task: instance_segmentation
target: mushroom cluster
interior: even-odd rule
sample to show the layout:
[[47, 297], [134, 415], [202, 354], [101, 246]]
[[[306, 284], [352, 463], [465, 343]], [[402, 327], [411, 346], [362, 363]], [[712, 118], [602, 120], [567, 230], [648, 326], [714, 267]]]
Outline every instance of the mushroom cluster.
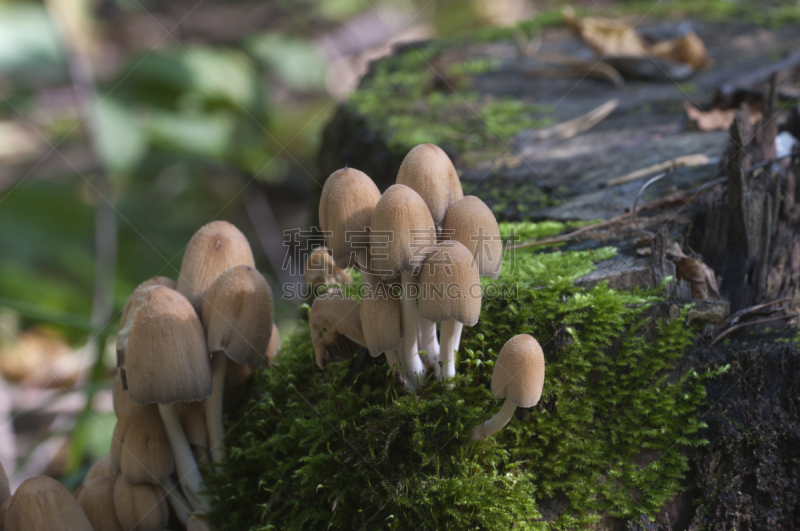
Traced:
[[[398, 370], [408, 389], [418, 390], [430, 370], [442, 381], [456, 375], [456, 358], [463, 326], [474, 326], [479, 320], [482, 294], [480, 276], [497, 278], [502, 260], [502, 244], [497, 223], [489, 208], [476, 196], [464, 196], [456, 170], [446, 153], [434, 144], [421, 144], [412, 149], [403, 160], [395, 183], [382, 194], [372, 180], [358, 169], [346, 168], [334, 172], [325, 183], [319, 206], [320, 226], [336, 267], [356, 267], [362, 274], [365, 289], [361, 303], [345, 302], [340, 291], [314, 301], [310, 318], [317, 362], [322, 369], [327, 362], [346, 358], [356, 344], [365, 346], [374, 357], [385, 352], [388, 363]], [[360, 326], [359, 334], [344, 333], [343, 329], [353, 330]]]

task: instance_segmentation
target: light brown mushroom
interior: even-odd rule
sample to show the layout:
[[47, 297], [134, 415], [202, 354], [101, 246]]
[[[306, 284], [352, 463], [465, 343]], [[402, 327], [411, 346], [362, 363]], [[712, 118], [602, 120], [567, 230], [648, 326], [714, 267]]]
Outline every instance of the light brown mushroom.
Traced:
[[67, 488], [59, 482], [46, 476], [36, 476], [26, 480], [19, 486], [11, 499], [6, 515], [5, 526], [5, 531], [50, 531], [58, 529], [63, 529], [73, 531], [92, 531], [92, 527], [86, 515], [77, 501]]
[[545, 376], [545, 361], [541, 346], [531, 335], [521, 334], [509, 339], [501, 350], [495, 363], [492, 376], [491, 389], [494, 398], [506, 399], [499, 412], [490, 419], [473, 429], [469, 440], [486, 440], [505, 426], [512, 417], [517, 407], [534, 407], [539, 401], [542, 393]]
[[314, 300], [309, 317], [312, 341], [314, 347], [316, 362], [320, 369], [324, 369], [327, 363], [343, 361], [353, 356], [357, 350], [357, 345], [366, 346], [360, 314], [360, 307], [358, 302], [345, 296], [340, 289], [332, 289]]
[[396, 183], [405, 185], [413, 189], [420, 195], [427, 205], [433, 220], [437, 227], [441, 227], [447, 211], [453, 203], [463, 197], [462, 187], [457, 173], [450, 159], [442, 149], [433, 144], [420, 144], [410, 150], [403, 160], [398, 173]]
[[8, 511], [12, 498], [8, 497], [7, 499], [0, 503], [0, 531], [6, 531], [6, 520]]
[[118, 368], [117, 373], [114, 379], [112, 391], [113, 405], [114, 414], [119, 418], [122, 416], [131, 404], [135, 404], [132, 400], [122, 381], [122, 369]]
[[116, 477], [104, 475], [84, 482], [83, 488], [76, 498], [94, 529], [100, 531], [124, 531], [117, 518], [114, 503], [114, 489]]
[[401, 300], [385, 284], [379, 281], [369, 288], [360, 302], [360, 310], [364, 339], [371, 356], [376, 357], [382, 353], [386, 354], [386, 360], [394, 373], [398, 367], [402, 373], [403, 366], [396, 351], [402, 347], [402, 330], [401, 326], [402, 314]]
[[427, 370], [418, 353], [417, 336], [417, 315], [416, 302], [411, 294], [416, 285], [414, 278], [425, 259], [436, 243], [436, 231], [434, 223], [425, 201], [413, 189], [401, 184], [396, 184], [388, 188], [374, 209], [370, 227], [370, 265], [375, 274], [384, 279], [390, 279], [400, 274], [403, 289], [402, 310], [402, 349], [401, 358], [406, 378], [414, 389], [418, 387]]
[[194, 402], [180, 402], [176, 403], [176, 411], [183, 430], [192, 449], [193, 454], [198, 463], [205, 458], [209, 451], [208, 433], [205, 416], [205, 402], [201, 401]]
[[11, 497], [11, 493], [10, 489], [9, 480], [6, 473], [2, 462], [0, 462], [0, 503]]
[[353, 168], [343, 168], [330, 175], [324, 184], [320, 200], [319, 213], [320, 229], [324, 232], [327, 245], [331, 250], [335, 264], [340, 268], [355, 267], [364, 263], [364, 255], [371, 215], [381, 196], [380, 192], [372, 180], [365, 173]]
[[472, 254], [476, 262], [481, 277], [487, 276], [496, 279], [499, 275], [503, 258], [502, 243], [497, 222], [488, 206], [481, 200], [474, 196], [465, 196], [450, 207], [445, 218], [442, 233], [443, 238], [447, 238], [461, 242]]
[[121, 470], [123, 476], [130, 482], [160, 484], [175, 471], [175, 462], [170, 444], [157, 405], [135, 405], [128, 409], [124, 415], [118, 419], [113, 432], [110, 456], [112, 471]]
[[234, 225], [225, 221], [214, 221], [200, 228], [192, 237], [185, 251], [177, 284], [177, 290], [188, 299], [199, 315], [202, 310], [207, 290], [218, 276], [229, 268], [239, 265], [255, 267], [252, 251], [246, 238]]
[[420, 287], [419, 310], [421, 316], [431, 321], [442, 323], [440, 349], [441, 359], [428, 355], [436, 373], [442, 380], [451, 378], [456, 375], [455, 356], [459, 346], [463, 325], [473, 326], [479, 321], [482, 298], [480, 280], [477, 267], [469, 250], [458, 241], [441, 241], [435, 248], [426, 261], [418, 277]]
[[128, 339], [133, 320], [130, 318], [136, 309], [142, 302], [144, 290], [150, 287], [160, 285], [175, 289], [176, 283], [172, 280], [163, 276], [156, 276], [141, 283], [131, 294], [123, 309], [120, 320], [119, 329], [116, 340], [117, 364], [119, 368], [118, 373], [123, 385], [122, 389], [126, 389], [125, 373], [125, 357]]
[[269, 343], [273, 313], [273, 302], [271, 289], [262, 275], [250, 266], [235, 266], [220, 274], [208, 290], [202, 312], [203, 322], [207, 336], [208, 350], [212, 357], [212, 393], [205, 403], [206, 420], [213, 464], [218, 465], [224, 460], [222, 415], [223, 397], [228, 360], [241, 364], [247, 363], [253, 369], [260, 365]]
[[[107, 453], [91, 466], [85, 476], [81, 485], [73, 493], [77, 500], [81, 492], [87, 483], [99, 477], [109, 476], [110, 477], [115, 477], [117, 473], [113, 469], [111, 457], [110, 453]], [[114, 444], [112, 436], [112, 445]], [[0, 527], [0, 531], [2, 531], [2, 527]]]
[[157, 404], [175, 459], [175, 464], [184, 492], [192, 506], [199, 511], [207, 511], [211, 500], [205, 495], [198, 494], [204, 489], [203, 481], [176, 412], [175, 403], [205, 400], [211, 393], [211, 371], [203, 328], [194, 309], [186, 298], [175, 290], [162, 286], [154, 286], [144, 290], [144, 299], [133, 315], [133, 323], [128, 341], [127, 366], [127, 376], [130, 398], [139, 405]]
[[169, 516], [169, 510], [162, 486], [144, 483], [137, 484], [127, 481], [123, 476], [119, 476], [116, 480], [113, 493], [114, 505], [118, 520], [123, 529], [134, 531], [160, 531], [168, 524]]

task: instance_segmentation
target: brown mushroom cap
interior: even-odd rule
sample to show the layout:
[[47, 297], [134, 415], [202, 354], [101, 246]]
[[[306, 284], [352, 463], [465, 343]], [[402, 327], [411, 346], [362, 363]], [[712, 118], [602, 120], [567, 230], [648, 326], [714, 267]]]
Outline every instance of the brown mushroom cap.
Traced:
[[[144, 292], [148, 287], [160, 285], [175, 289], [176, 283], [167, 277], [157, 276], [143, 282], [132, 292], [123, 309], [120, 321], [119, 329], [116, 340], [117, 365], [123, 373], [126, 364], [125, 359], [129, 335], [133, 320], [132, 315], [142, 302]], [[124, 383], [124, 374], [122, 376]]]
[[112, 464], [112, 470], [121, 470], [124, 477], [130, 482], [159, 484], [174, 472], [175, 466], [173, 454], [158, 409], [157, 405], [140, 406], [136, 405], [128, 410], [118, 421], [113, 433], [110, 457]]
[[331, 174], [324, 184], [321, 196], [319, 209], [320, 227], [324, 233], [327, 245], [332, 251], [334, 261], [338, 267], [344, 268], [356, 265], [352, 261], [355, 255], [363, 251], [363, 247], [358, 245], [359, 239], [348, 241], [348, 232], [366, 234], [369, 227], [372, 213], [381, 196], [379, 189], [367, 175], [355, 168], [343, 168]]
[[462, 243], [474, 257], [477, 263], [480, 276], [488, 276], [496, 279], [499, 275], [503, 257], [502, 243], [497, 222], [488, 206], [481, 200], [474, 196], [465, 196], [451, 206], [446, 215], [444, 223], [442, 236]]
[[185, 252], [177, 284], [177, 290], [188, 299], [199, 315], [202, 309], [206, 292], [217, 276], [233, 266], [244, 265], [255, 267], [252, 251], [246, 238], [234, 225], [225, 221], [214, 221], [200, 228], [192, 237]]
[[203, 322], [207, 336], [208, 349], [210, 353], [222, 352], [230, 359], [240, 364], [247, 363], [253, 369], [261, 364], [268, 345], [272, 329], [271, 325], [273, 317], [273, 299], [271, 289], [262, 275], [250, 266], [235, 266], [220, 274], [208, 290], [202, 312]]
[[400, 167], [396, 183], [408, 186], [416, 191], [423, 199], [428, 207], [434, 222], [438, 226], [442, 225], [447, 211], [453, 203], [463, 197], [463, 193], [460, 181], [452, 162], [444, 151], [434, 144], [422, 144], [413, 148], [405, 157]]
[[64, 485], [54, 479], [44, 476], [35, 476], [24, 481], [18, 488], [11, 499], [6, 516], [5, 531], [50, 531], [54, 530], [87, 531], [92, 531], [92, 527], [87, 517], [74, 497]]
[[195, 455], [199, 453], [201, 458], [207, 452], [209, 447], [208, 440], [208, 434], [205, 413], [205, 403], [201, 401], [195, 402], [180, 402], [175, 405], [178, 416], [183, 430], [190, 445], [196, 450]]
[[387, 189], [374, 209], [370, 227], [370, 237], [371, 267], [381, 278], [388, 279], [395, 277], [398, 273], [407, 272], [415, 274], [436, 242], [436, 231], [434, 223], [425, 201], [413, 189], [401, 184], [395, 184]]
[[161, 531], [168, 524], [169, 510], [162, 486], [144, 483], [136, 484], [128, 482], [123, 476], [118, 476], [114, 488], [114, 505], [118, 520], [123, 529], [141, 531]]
[[97, 531], [124, 531], [117, 518], [114, 503], [114, 489], [116, 478], [109, 476], [101, 476], [84, 483], [83, 488], [77, 498], [78, 502], [85, 513], [93, 528]]
[[8, 497], [7, 499], [0, 503], [0, 531], [4, 531], [6, 529], [6, 520], [8, 511], [12, 498]]
[[342, 361], [350, 358], [357, 350], [357, 345], [366, 346], [360, 315], [359, 302], [347, 297], [338, 289], [332, 289], [314, 300], [309, 317], [312, 341], [314, 348], [317, 365], [323, 370], [327, 363]]
[[376, 357], [384, 352], [400, 348], [402, 337], [402, 309], [401, 300], [392, 294], [388, 286], [383, 283], [378, 283], [370, 287], [369, 295], [362, 298], [360, 306], [360, 314], [364, 339], [371, 356]]
[[135, 404], [131, 399], [128, 391], [123, 386], [121, 373], [122, 369], [119, 368], [115, 377], [112, 390], [113, 408], [115, 414], [119, 419], [130, 406]]
[[443, 241], [438, 244], [430, 254], [418, 276], [418, 282], [420, 286], [419, 312], [422, 317], [434, 322], [457, 321], [472, 327], [479, 321], [482, 298], [478, 270], [468, 249], [458, 241]]
[[521, 334], [509, 339], [500, 351], [493, 370], [491, 385], [491, 390], [494, 397], [499, 399], [505, 398], [520, 407], [531, 407], [537, 404], [542, 394], [545, 372], [545, 362], [543, 352], [540, 345], [531, 335]]
[[211, 394], [211, 368], [203, 328], [195, 311], [187, 299], [175, 290], [162, 286], [153, 286], [145, 290], [144, 299], [133, 315], [134, 322], [129, 335], [126, 372], [130, 399], [139, 404], [170, 404], [175, 402], [203, 400]]

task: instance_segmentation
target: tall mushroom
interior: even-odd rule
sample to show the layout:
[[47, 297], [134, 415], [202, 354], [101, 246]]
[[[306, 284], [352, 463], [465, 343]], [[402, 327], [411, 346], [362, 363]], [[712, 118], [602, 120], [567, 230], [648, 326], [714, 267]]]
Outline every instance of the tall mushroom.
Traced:
[[419, 275], [418, 280], [421, 290], [419, 301], [420, 315], [433, 322], [441, 322], [441, 363], [434, 363], [435, 374], [442, 379], [452, 378], [456, 374], [455, 353], [458, 349], [463, 325], [474, 326], [479, 319], [482, 299], [479, 275], [471, 254], [464, 245], [456, 241], [441, 241], [434, 249], [428, 257]]
[[208, 350], [212, 357], [213, 390], [205, 405], [206, 419], [209, 435], [209, 443], [214, 464], [219, 465], [224, 457], [222, 442], [223, 432], [222, 419], [223, 394], [228, 360], [255, 368], [261, 364], [268, 345], [272, 329], [273, 309], [272, 291], [264, 278], [255, 268], [247, 266], [235, 266], [220, 274], [208, 289], [203, 307], [202, 316], [207, 336]]
[[211, 395], [212, 387], [211, 371], [203, 328], [193, 307], [185, 297], [176, 291], [163, 286], [153, 286], [145, 290], [142, 302], [134, 313], [127, 347], [126, 368], [129, 395], [133, 402], [141, 405], [157, 404], [173, 452], [176, 468], [185, 494], [190, 504], [199, 511], [207, 511], [209, 507], [209, 498], [199, 493], [204, 489], [202, 478], [176, 412], [175, 403], [204, 400]]
[[411, 381], [412, 386], [419, 387], [419, 383], [426, 373], [426, 368], [419, 357], [417, 342], [417, 313], [416, 300], [411, 296], [411, 292], [416, 286], [414, 278], [426, 257], [436, 243], [436, 232], [434, 223], [425, 201], [413, 189], [401, 184], [394, 184], [384, 193], [373, 211], [370, 228], [370, 243], [371, 265], [375, 273], [383, 279], [392, 279], [400, 273], [403, 291], [402, 306], [402, 346], [401, 361], [405, 371], [406, 379]]
[[533, 407], [538, 403], [542, 393], [545, 375], [545, 361], [541, 346], [531, 335], [521, 334], [509, 339], [501, 350], [496, 361], [492, 375], [491, 390], [494, 397], [500, 399], [505, 398], [503, 405], [496, 415], [473, 429], [469, 440], [485, 440], [505, 426], [513, 415], [517, 407]]
[[200, 228], [191, 238], [184, 254], [176, 289], [188, 299], [199, 316], [202, 310], [206, 292], [214, 281], [221, 273], [234, 266], [241, 265], [255, 267], [252, 251], [246, 238], [234, 225], [225, 221], [214, 221]]
[[384, 283], [375, 283], [365, 294], [360, 303], [360, 314], [362, 323], [364, 340], [371, 356], [376, 357], [382, 353], [386, 354], [386, 360], [393, 372], [398, 365], [402, 371], [402, 364], [397, 354], [397, 349], [401, 348], [402, 342], [401, 316], [402, 310], [400, 301]]
[[355, 345], [366, 346], [360, 314], [359, 302], [347, 297], [338, 289], [332, 289], [314, 300], [309, 317], [311, 332], [312, 343], [314, 347], [316, 362], [320, 369], [324, 369], [327, 363], [343, 361], [352, 357], [356, 350]]

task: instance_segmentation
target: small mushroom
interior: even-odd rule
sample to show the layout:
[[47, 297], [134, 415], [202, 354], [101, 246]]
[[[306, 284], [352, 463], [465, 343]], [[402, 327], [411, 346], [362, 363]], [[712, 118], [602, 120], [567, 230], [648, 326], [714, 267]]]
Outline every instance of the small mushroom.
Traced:
[[461, 242], [472, 254], [476, 262], [481, 277], [487, 276], [496, 279], [499, 275], [503, 258], [502, 243], [497, 222], [488, 206], [481, 200], [474, 196], [465, 196], [453, 204], [447, 212], [443, 226], [442, 237]]
[[364, 339], [371, 356], [376, 357], [383, 353], [393, 373], [399, 368], [402, 375], [403, 365], [396, 351], [402, 347], [402, 330], [401, 326], [402, 310], [400, 299], [392, 294], [389, 288], [383, 283], [375, 283], [367, 292], [361, 301], [360, 310]]
[[160, 531], [168, 524], [169, 516], [169, 510], [164, 492], [161, 486], [145, 483], [139, 484], [131, 483], [120, 475], [116, 480], [113, 494], [115, 511], [119, 522], [123, 529], [141, 531]]
[[78, 502], [95, 530], [110, 531], [124, 531], [117, 518], [114, 503], [114, 487], [117, 479], [112, 476], [103, 475], [84, 482], [83, 488], [77, 498]]
[[531, 335], [521, 334], [509, 339], [501, 350], [495, 363], [492, 377], [491, 390], [494, 397], [500, 399], [505, 398], [503, 405], [496, 415], [473, 429], [469, 440], [485, 440], [503, 428], [512, 417], [517, 407], [533, 407], [538, 403], [542, 393], [545, 375], [545, 361], [541, 346]]
[[205, 403], [206, 420], [213, 463], [219, 465], [224, 458], [222, 416], [223, 394], [228, 360], [255, 368], [261, 364], [268, 345], [272, 329], [273, 309], [272, 291], [264, 278], [255, 268], [247, 266], [235, 266], [220, 274], [208, 290], [203, 307], [202, 317], [207, 336], [208, 351], [212, 358], [212, 393]]
[[118, 419], [113, 432], [110, 456], [113, 471], [121, 470], [123, 475], [129, 482], [159, 484], [175, 471], [175, 462], [169, 441], [156, 404], [144, 406], [134, 404]]
[[17, 489], [12, 498], [7, 511], [5, 523], [5, 531], [50, 531], [58, 529], [63, 529], [73, 531], [92, 531], [92, 526], [78, 502], [66, 487], [54, 479], [44, 476], [34, 476], [24, 481]]
[[[108, 476], [109, 477], [115, 477], [117, 473], [113, 469], [110, 453], [107, 453], [91, 466], [84, 478], [82, 483], [74, 492], [75, 499], [78, 499], [85, 485], [96, 478]], [[0, 531], [2, 530], [2, 526], [0, 526]], [[114, 444], [112, 437], [112, 445]]]
[[371, 215], [381, 196], [380, 191], [369, 176], [354, 168], [343, 168], [331, 174], [325, 182], [321, 195], [319, 208], [320, 228], [324, 233], [327, 245], [331, 250], [335, 264], [340, 268], [355, 267], [364, 263], [364, 252], [368, 243], [367, 238]]
[[200, 316], [207, 291], [217, 277], [229, 268], [239, 265], [255, 267], [252, 251], [246, 238], [234, 225], [225, 221], [214, 221], [200, 228], [192, 237], [185, 251], [177, 284], [177, 290], [188, 299], [196, 311]]
[[203, 400], [211, 395], [211, 372], [204, 331], [196, 312], [187, 299], [175, 290], [162, 286], [153, 286], [145, 290], [144, 299], [133, 315], [133, 323], [128, 341], [127, 364], [127, 379], [130, 398], [139, 405], [157, 404], [173, 453], [176, 467], [184, 492], [192, 506], [199, 511], [207, 511], [210, 505], [209, 497], [198, 493], [206, 489], [176, 412], [175, 403]]
[[332, 289], [314, 300], [309, 317], [312, 341], [314, 347], [316, 362], [320, 369], [324, 369], [327, 363], [343, 361], [353, 356], [357, 349], [356, 345], [366, 346], [363, 332], [359, 306], [358, 302], [345, 296], [339, 289]]
[[456, 374], [455, 355], [459, 347], [463, 325], [473, 326], [479, 321], [482, 298], [480, 280], [477, 267], [469, 250], [458, 241], [441, 241], [429, 256], [418, 277], [420, 287], [419, 310], [422, 317], [434, 322], [441, 322], [440, 361], [429, 355], [429, 359], [434, 367], [435, 374], [442, 379], [452, 378]]
[[418, 354], [417, 333], [417, 311], [416, 300], [409, 295], [416, 284], [414, 278], [426, 257], [436, 243], [436, 231], [434, 223], [425, 201], [413, 189], [401, 184], [396, 184], [388, 188], [374, 209], [370, 226], [370, 239], [371, 267], [375, 274], [386, 280], [393, 278], [400, 274], [403, 289], [402, 310], [402, 348], [401, 359], [405, 372], [406, 379], [411, 381], [413, 387], [419, 387], [419, 383], [426, 373], [426, 368]]

